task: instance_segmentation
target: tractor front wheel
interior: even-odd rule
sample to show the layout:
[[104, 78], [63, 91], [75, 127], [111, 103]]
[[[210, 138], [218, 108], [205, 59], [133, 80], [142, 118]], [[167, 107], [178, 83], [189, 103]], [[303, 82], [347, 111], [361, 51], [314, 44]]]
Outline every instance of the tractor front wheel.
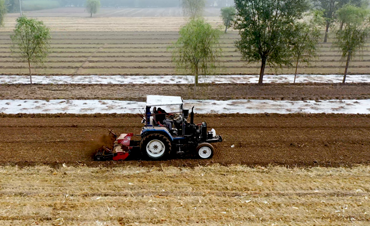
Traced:
[[165, 136], [160, 134], [154, 133], [155, 134], [150, 134], [144, 137], [141, 142], [140, 146], [143, 154], [150, 159], [155, 160], [163, 159], [170, 151], [171, 147], [171, 143], [169, 139]]
[[202, 159], [209, 159], [213, 157], [214, 152], [214, 148], [211, 144], [207, 143], [200, 143], [196, 149], [198, 157]]

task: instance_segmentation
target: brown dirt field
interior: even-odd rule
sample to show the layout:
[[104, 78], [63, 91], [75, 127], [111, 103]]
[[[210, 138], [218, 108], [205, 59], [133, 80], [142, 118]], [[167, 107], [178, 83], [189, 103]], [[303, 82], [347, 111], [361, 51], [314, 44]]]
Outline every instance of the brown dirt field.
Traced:
[[[185, 74], [190, 73], [183, 70], [176, 70], [171, 58], [171, 52], [167, 48], [178, 39], [178, 31], [166, 31], [159, 28], [154, 31], [143, 31], [139, 29], [134, 31], [119, 29], [115, 31], [95, 31], [87, 29], [83, 31], [61, 31], [52, 27], [51, 51], [45, 64], [41, 66], [34, 66], [33, 74], [52, 75], [88, 75], [92, 74], [107, 75], [119, 74], [124, 75], [162, 75]], [[236, 31], [231, 31], [227, 34], [221, 36], [221, 40], [223, 52], [216, 74], [259, 74], [260, 62], [248, 63], [241, 59], [241, 54], [236, 49], [234, 43], [240, 37]], [[344, 73], [345, 62], [338, 50], [332, 47], [333, 38], [327, 43], [320, 43], [318, 50], [318, 57], [312, 60], [309, 65], [300, 62], [298, 74], [340, 74]], [[11, 32], [3, 28], [0, 32], [0, 74], [29, 74], [26, 63], [20, 63], [15, 56], [11, 54], [9, 47], [11, 43], [10, 37]], [[351, 62], [348, 74], [368, 74], [370, 66], [369, 61], [369, 44], [363, 51], [358, 53]], [[268, 66], [265, 74], [294, 74], [295, 68], [285, 66], [281, 68]], [[106, 26], [104, 18], [95, 22], [100, 26]], [[158, 22], [158, 26], [166, 27], [165, 19]], [[58, 18], [61, 24], [64, 18]], [[71, 24], [64, 27], [70, 28]]]
[[145, 101], [146, 95], [174, 95], [181, 96], [185, 99], [215, 99], [219, 100], [240, 99], [265, 99], [288, 100], [299, 100], [348, 99], [370, 99], [370, 84], [349, 84], [345, 85], [335, 84], [305, 84], [301, 85], [287, 84], [266, 84], [262, 86], [254, 84], [247, 85], [243, 84], [224, 84], [220, 85], [212, 84], [210, 85], [200, 85], [195, 93], [193, 85], [0, 85], [0, 99], [103, 99], [109, 99]]
[[[228, 164], [265, 165], [271, 164], [293, 166], [346, 166], [356, 164], [370, 164], [370, 143], [368, 138], [370, 134], [370, 116], [366, 115], [207, 115], [205, 116], [196, 116], [196, 123], [206, 120], [211, 128], [215, 128], [217, 132], [223, 136], [224, 142], [216, 144], [216, 153], [212, 160], [207, 161], [179, 159], [160, 162], [143, 162], [139, 164], [150, 165], [155, 165], [159, 164], [181, 166], [187, 165], [192, 166], [214, 163]], [[136, 116], [121, 115], [79, 116], [63, 115], [27, 116], [17, 115], [15, 116], [3, 116], [0, 120], [0, 130], [1, 164], [53, 164], [67, 163], [72, 164], [85, 163], [89, 165], [106, 165], [137, 164], [137, 161], [118, 163], [107, 162], [103, 163], [91, 161], [96, 148], [102, 145], [102, 140], [109, 127], [119, 133], [124, 132], [130, 132], [139, 133], [141, 128], [140, 119]]]
[[[93, 18], [87, 17], [43, 17], [39, 18], [35, 16], [38, 20], [42, 20], [46, 26], [50, 27], [54, 31], [178, 31], [180, 27], [186, 24], [187, 18], [181, 17], [106, 17], [102, 18], [94, 17]], [[4, 27], [0, 29], [3, 31], [12, 31], [16, 24], [16, 18], [20, 15], [18, 14], [11, 17], [5, 17], [4, 22]], [[223, 25], [221, 17], [214, 16], [204, 18], [215, 27]], [[35, 17], [30, 15], [29, 17]]]
[[[161, 8], [127, 8], [123, 7], [115, 8], [107, 8], [103, 7], [105, 8], [100, 8], [98, 13], [94, 14], [94, 18], [100, 18], [109, 17], [107, 18], [116, 17], [183, 17], [183, 12], [181, 7]], [[59, 8], [31, 11], [26, 12], [27, 16], [34, 17], [74, 17], [89, 18], [90, 16], [84, 7], [68, 7], [64, 8]], [[220, 17], [220, 8], [206, 8], [204, 16], [209, 17]], [[11, 13], [7, 16], [14, 17], [18, 17], [20, 13]]]

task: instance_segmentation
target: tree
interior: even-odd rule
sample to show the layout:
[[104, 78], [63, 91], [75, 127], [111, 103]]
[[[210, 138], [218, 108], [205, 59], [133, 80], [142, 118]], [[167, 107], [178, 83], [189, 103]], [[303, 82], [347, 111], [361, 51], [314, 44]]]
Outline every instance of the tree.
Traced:
[[303, 13], [308, 9], [308, 5], [305, 0], [235, 0], [237, 12], [237, 16], [233, 27], [238, 30], [241, 37], [239, 41], [236, 42], [236, 46], [242, 54], [243, 59], [249, 62], [254, 62], [261, 61], [259, 84], [263, 84], [263, 78], [265, 70], [266, 64], [273, 66], [289, 65], [291, 61], [291, 54], [290, 45], [292, 36], [291, 33], [295, 26], [296, 21], [302, 17]]
[[6, 12], [7, 14], [7, 9], [5, 4], [5, 0], [0, 0], [0, 26], [3, 26], [3, 23]]
[[337, 17], [340, 23], [340, 30], [342, 30], [345, 23], [352, 22], [360, 23], [362, 22], [358, 20], [363, 20], [366, 16], [368, 14], [368, 10], [365, 8], [360, 8], [350, 4], [347, 4], [345, 5], [337, 11]]
[[303, 22], [296, 24], [294, 29], [292, 32], [292, 46], [291, 50], [296, 63], [295, 68], [294, 84], [296, 80], [298, 69], [298, 65], [300, 61], [304, 62], [308, 64], [311, 59], [317, 56], [316, 51], [316, 47], [319, 41], [320, 35], [320, 31], [317, 27], [315, 23], [311, 22], [310, 24]]
[[342, 30], [338, 30], [336, 33], [337, 40], [334, 42], [334, 46], [340, 48], [342, 53], [343, 58], [347, 57], [345, 69], [343, 79], [343, 84], [345, 83], [349, 65], [350, 61], [357, 51], [363, 48], [366, 42], [366, 40], [369, 35], [370, 30], [369, 29], [369, 20], [364, 21], [368, 14], [364, 14], [361, 8], [356, 7], [350, 9], [352, 13], [347, 15], [349, 16], [344, 20], [346, 21]]
[[188, 16], [192, 19], [203, 16], [206, 0], [182, 0], [182, 4], [183, 12], [184, 16]]
[[10, 36], [13, 44], [11, 47], [12, 53], [19, 56], [21, 60], [28, 63], [30, 82], [32, 85], [31, 64], [42, 64], [46, 58], [48, 54], [49, 50], [49, 42], [51, 38], [50, 34], [50, 30], [40, 21], [33, 19], [29, 19], [23, 16], [18, 18], [16, 26], [14, 30], [14, 34]]
[[86, 8], [89, 13], [90, 13], [90, 17], [91, 17], [98, 12], [98, 10], [100, 7], [100, 0], [86, 0]]
[[321, 0], [321, 6], [323, 10], [324, 13], [324, 17], [326, 21], [325, 35], [324, 39], [324, 43], [326, 43], [327, 42], [329, 29], [331, 25], [334, 20], [334, 15], [336, 10], [337, 0]]
[[324, 17], [326, 21], [326, 25], [324, 41], [325, 43], [327, 42], [329, 29], [336, 17], [337, 10], [338, 10], [346, 4], [350, 3], [359, 7], [365, 4], [366, 4], [367, 0], [366, 1], [362, 0], [319, 0], [320, 2], [320, 7], [324, 12]]
[[198, 86], [198, 78], [200, 73], [206, 75], [211, 72], [216, 68], [217, 63], [222, 51], [219, 42], [220, 35], [222, 32], [216, 29], [213, 29], [211, 25], [207, 23], [202, 19], [198, 18], [191, 21], [181, 28], [179, 32], [180, 36], [176, 43], [171, 46], [172, 50], [172, 59], [175, 63], [177, 69], [184, 69], [194, 75], [195, 79], [195, 86]]
[[230, 26], [231, 28], [231, 22], [232, 22], [234, 18], [236, 13], [236, 9], [233, 7], [225, 7], [221, 9], [221, 13], [222, 17], [225, 27], [225, 33], [227, 33], [227, 30]]
[[298, 71], [298, 66], [299, 62], [303, 62], [309, 64], [310, 60], [317, 56], [316, 49], [320, 36], [320, 26], [325, 25], [325, 21], [322, 16], [323, 12], [319, 10], [314, 10], [311, 14], [312, 18], [309, 23], [303, 22], [298, 22], [295, 24], [295, 28], [292, 32], [292, 47], [291, 47], [293, 58], [296, 64], [295, 69], [294, 82], [295, 84]]

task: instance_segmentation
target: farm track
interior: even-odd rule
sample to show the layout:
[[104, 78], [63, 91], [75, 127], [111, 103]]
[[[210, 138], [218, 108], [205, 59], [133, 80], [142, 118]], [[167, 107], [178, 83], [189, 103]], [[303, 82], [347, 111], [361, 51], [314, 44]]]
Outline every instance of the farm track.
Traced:
[[[172, 160], [161, 162], [144, 162], [141, 164], [152, 165], [165, 164], [178, 166], [183, 165], [203, 165], [211, 163], [230, 164], [263, 165], [272, 164], [294, 166], [334, 166], [370, 163], [370, 143], [367, 138], [370, 134], [370, 116], [350, 115], [207, 115], [196, 117], [196, 122], [207, 121], [210, 127], [215, 128], [217, 132], [223, 136], [224, 142], [215, 145], [217, 150], [213, 159], [208, 161], [190, 160]], [[0, 120], [0, 144], [2, 155], [1, 164], [15, 163], [22, 165], [45, 163], [50, 164], [68, 163], [72, 164], [83, 163], [90, 165], [99, 165], [91, 160], [96, 148], [105, 144], [107, 129], [111, 128], [117, 132], [130, 132], [139, 133], [141, 128], [140, 120], [137, 116], [123, 115], [108, 115], [82, 116], [58, 115], [8, 116], [4, 115]], [[113, 163], [103, 163], [108, 166]]]

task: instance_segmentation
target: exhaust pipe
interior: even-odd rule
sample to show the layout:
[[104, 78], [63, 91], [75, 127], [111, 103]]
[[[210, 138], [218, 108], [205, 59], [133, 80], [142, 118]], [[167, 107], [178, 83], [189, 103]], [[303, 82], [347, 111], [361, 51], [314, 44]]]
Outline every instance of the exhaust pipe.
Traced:
[[190, 117], [191, 115], [190, 124], [194, 124], [194, 107], [193, 105], [191, 114]]

